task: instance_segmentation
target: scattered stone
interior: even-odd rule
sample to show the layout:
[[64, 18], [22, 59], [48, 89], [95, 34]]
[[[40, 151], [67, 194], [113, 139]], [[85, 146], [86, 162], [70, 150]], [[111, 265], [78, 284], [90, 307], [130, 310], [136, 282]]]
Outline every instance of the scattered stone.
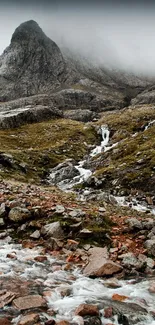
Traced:
[[106, 209], [104, 207], [100, 207], [99, 206], [98, 211], [102, 213], [106, 212]]
[[112, 307], [107, 307], [109, 308], [105, 308], [104, 311], [104, 317], [107, 318], [111, 318], [113, 314], [113, 310]]
[[108, 252], [106, 247], [102, 248], [100, 247], [96, 247], [94, 248], [93, 248], [88, 251], [90, 255], [88, 265], [84, 268], [83, 273], [88, 276], [94, 276], [99, 277], [113, 275], [117, 273], [122, 271], [122, 267], [118, 264], [115, 263], [108, 259]]
[[42, 255], [38, 256], [37, 256], [33, 259], [37, 262], [41, 262], [40, 263], [47, 261], [47, 257]]
[[31, 213], [28, 209], [19, 207], [15, 207], [11, 209], [9, 213], [8, 217], [10, 221], [17, 222], [17, 223], [23, 221], [24, 221], [30, 218], [31, 214]]
[[57, 238], [58, 239], [64, 237], [64, 234], [59, 221], [55, 222], [54, 222], [46, 225], [42, 227], [41, 232], [44, 236], [49, 237]]
[[58, 214], [63, 214], [65, 211], [65, 207], [61, 205], [57, 205], [55, 209], [55, 212]]
[[86, 213], [80, 209], [76, 209], [72, 211], [69, 213], [70, 218], [71, 217], [75, 218], [79, 217], [77, 218], [81, 217], [84, 217]]
[[148, 290], [149, 292], [155, 294], [155, 282], [152, 282], [149, 287]]
[[99, 317], [93, 316], [88, 316], [90, 317], [85, 317], [83, 318], [84, 322], [84, 325], [102, 325], [101, 319]]
[[14, 299], [12, 304], [14, 308], [15, 308], [21, 311], [24, 310], [31, 309], [35, 308], [44, 307], [46, 304], [45, 300], [41, 297], [43, 296], [37, 295], [30, 295], [28, 296], [20, 297], [16, 299]]
[[148, 252], [148, 254], [153, 255], [151, 256], [155, 256], [155, 239], [153, 236], [154, 239], [152, 239], [145, 241], [145, 246]]
[[29, 236], [34, 239], [39, 239], [40, 237], [40, 231], [38, 230], [35, 231]]
[[35, 323], [39, 321], [39, 315], [34, 313], [31, 314], [29, 314], [21, 317], [20, 321], [16, 324], [19, 325], [32, 325], [37, 324]]
[[7, 305], [12, 302], [12, 301], [15, 297], [16, 295], [13, 293], [6, 290], [0, 290], [0, 308], [2, 308], [6, 305]]
[[141, 230], [143, 228], [142, 223], [143, 222], [141, 222], [135, 218], [130, 218], [126, 220], [127, 225], [128, 223], [129, 229], [130, 231], [135, 230]]
[[93, 232], [93, 231], [90, 230], [85, 228], [81, 230], [79, 234], [79, 237], [82, 238], [88, 238], [92, 236]]
[[99, 311], [97, 306], [93, 305], [85, 304], [81, 304], [80, 306], [76, 308], [75, 313], [75, 315], [84, 316], [90, 315], [91, 316], [97, 316], [99, 315]]
[[11, 325], [12, 324], [10, 320], [7, 318], [0, 318], [0, 325]]
[[57, 322], [56, 325], [70, 325], [70, 323], [68, 321], [64, 320]]
[[124, 300], [129, 299], [129, 297], [127, 296], [122, 295], [118, 294], [113, 294], [112, 296], [112, 300], [119, 301], [126, 301]]
[[50, 250], [55, 251], [60, 251], [58, 250], [62, 249], [63, 245], [64, 245], [63, 241], [57, 240], [59, 239], [53, 238], [52, 237], [48, 239], [48, 241], [47, 245]]

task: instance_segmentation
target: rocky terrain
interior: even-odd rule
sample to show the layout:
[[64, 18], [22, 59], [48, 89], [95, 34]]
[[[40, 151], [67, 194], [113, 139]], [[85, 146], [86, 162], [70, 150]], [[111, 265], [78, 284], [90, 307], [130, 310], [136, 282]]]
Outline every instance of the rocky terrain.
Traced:
[[72, 324], [83, 325], [154, 324], [155, 310], [154, 298], [155, 290], [155, 172], [155, 113], [153, 80], [121, 71], [116, 71], [97, 66], [63, 48], [60, 50], [56, 44], [46, 36], [36, 22], [29, 21], [20, 25], [15, 31], [9, 46], [0, 57], [0, 286], [0, 324], [31, 325], [68, 325]]

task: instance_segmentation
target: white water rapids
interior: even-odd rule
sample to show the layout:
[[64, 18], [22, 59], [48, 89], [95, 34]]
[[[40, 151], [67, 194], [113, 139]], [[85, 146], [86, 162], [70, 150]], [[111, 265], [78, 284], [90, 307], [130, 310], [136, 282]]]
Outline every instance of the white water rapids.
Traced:
[[[40, 312], [41, 324], [45, 324], [45, 320], [55, 319], [56, 321], [65, 320], [78, 325], [83, 325], [82, 318], [74, 314], [76, 307], [83, 303], [96, 304], [100, 306], [100, 316], [102, 321], [102, 325], [106, 325], [110, 323], [114, 325], [119, 325], [116, 315], [112, 320], [104, 317], [104, 309], [107, 307], [104, 301], [108, 301], [112, 305], [112, 298], [113, 294], [117, 294], [127, 296], [126, 304], [127, 306], [131, 303], [135, 303], [147, 310], [148, 314], [144, 315], [134, 322], [134, 324], [141, 325], [155, 325], [155, 321], [150, 311], [155, 312], [155, 303], [154, 294], [149, 292], [148, 288], [155, 279], [144, 279], [138, 282], [130, 280], [104, 280], [99, 278], [95, 279], [91, 279], [83, 275], [80, 268], [72, 265], [70, 269], [66, 271], [66, 262], [63, 256], [56, 258], [46, 253], [47, 260], [41, 263], [36, 261], [35, 257], [41, 254], [43, 247], [38, 247], [30, 249], [13, 243], [10, 237], [4, 239], [0, 239], [0, 283], [10, 283], [9, 291], [13, 290], [11, 286], [12, 281], [31, 281], [30, 285], [32, 294], [44, 294], [44, 292], [48, 292], [46, 299], [48, 307], [54, 311], [55, 315], [51, 316], [45, 312]], [[102, 136], [102, 140], [101, 145], [92, 150], [90, 154], [91, 158], [103, 151], [110, 150], [112, 146], [108, 147], [109, 139], [109, 131], [106, 126], [102, 126], [101, 130]], [[88, 179], [92, 174], [91, 170], [84, 168], [85, 161], [80, 161], [76, 167], [81, 176], [76, 176], [67, 188], [71, 188], [76, 184]], [[13, 316], [12, 324], [16, 325], [20, 321], [21, 315], [14, 313], [10, 307], [5, 307], [1, 313], [8, 315], [9, 311]], [[123, 205], [125, 198], [118, 197], [118, 203]], [[114, 287], [108, 286], [108, 282], [114, 282], [118, 285]], [[7, 257], [8, 254], [15, 255], [15, 259]], [[64, 291], [69, 293], [65, 295], [60, 294]]]
[[[0, 279], [4, 283], [9, 281], [11, 291], [11, 283], [13, 280], [20, 281], [31, 281], [31, 290], [37, 294], [37, 290], [43, 294], [44, 292], [48, 292], [46, 299], [48, 307], [53, 310], [56, 314], [55, 316], [49, 316], [49, 314], [44, 312], [40, 312], [41, 324], [44, 324], [45, 319], [55, 319], [56, 321], [65, 320], [75, 324], [81, 325], [81, 317], [77, 316], [74, 314], [76, 307], [83, 303], [88, 303], [100, 305], [100, 314], [103, 325], [105, 325], [111, 322], [110, 320], [104, 317], [104, 301], [110, 301], [114, 293], [115, 294], [128, 296], [127, 303], [136, 303], [147, 310], [148, 312], [155, 311], [155, 303], [154, 294], [150, 294], [148, 290], [150, 284], [152, 280], [147, 280], [137, 283], [132, 281], [116, 280], [90, 279], [82, 275], [81, 270], [74, 266], [73, 269], [66, 271], [65, 268], [66, 263], [64, 259], [57, 259], [46, 253], [47, 261], [42, 263], [34, 261], [34, 258], [40, 254], [42, 250], [42, 247], [32, 248], [34, 249], [22, 248], [22, 245], [13, 244], [8, 236], [6, 239], [0, 240], [0, 270], [1, 268]], [[140, 321], [135, 324], [140, 325], [154, 325], [155, 323], [150, 313], [148, 315], [140, 317]], [[21, 316], [15, 315], [12, 322], [13, 324], [17, 324], [19, 321]], [[117, 288], [108, 287], [108, 283], [113, 281], [117, 286]], [[11, 259], [7, 257], [7, 254], [14, 254], [17, 259]], [[9, 313], [10, 307], [4, 308], [3, 313]], [[114, 325], [118, 325], [117, 317], [114, 317], [113, 322]], [[68, 294], [65, 296], [60, 293], [64, 291], [68, 291]]]

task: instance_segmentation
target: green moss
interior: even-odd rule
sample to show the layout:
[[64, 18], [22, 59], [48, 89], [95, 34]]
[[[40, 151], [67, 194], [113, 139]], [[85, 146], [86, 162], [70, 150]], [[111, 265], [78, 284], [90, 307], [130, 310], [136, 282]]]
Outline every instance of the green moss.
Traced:
[[[5, 130], [0, 130], [0, 144], [1, 152], [13, 155], [13, 168], [5, 168], [1, 169], [0, 174], [3, 178], [8, 178], [12, 177], [18, 180], [22, 181], [39, 182], [41, 178], [44, 178], [49, 168], [52, 168], [69, 157], [78, 161], [89, 151], [87, 145], [96, 143], [98, 139], [94, 128], [89, 124], [86, 125], [83, 123], [75, 121], [62, 119], [58, 119], [35, 124], [25, 125], [17, 129]], [[21, 162], [25, 167], [25, 169], [20, 167]]]

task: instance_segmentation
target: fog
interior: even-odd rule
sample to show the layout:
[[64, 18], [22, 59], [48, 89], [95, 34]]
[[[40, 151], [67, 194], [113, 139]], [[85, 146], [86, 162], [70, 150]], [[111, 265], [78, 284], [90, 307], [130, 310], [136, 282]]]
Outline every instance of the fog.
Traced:
[[9, 45], [12, 34], [17, 26], [24, 21], [32, 19], [36, 20], [45, 33], [61, 47], [65, 46], [72, 50], [77, 54], [79, 53], [98, 65], [105, 65], [114, 68], [121, 68], [132, 72], [155, 76], [155, 22], [154, 15], [155, 11], [154, 7], [130, 8], [107, 6], [101, 8], [95, 7], [88, 8], [68, 7], [56, 5], [52, 7], [41, 7], [38, 2], [38, 6], [21, 6], [1, 5], [0, 10], [0, 29], [1, 33], [0, 44], [0, 53]]

